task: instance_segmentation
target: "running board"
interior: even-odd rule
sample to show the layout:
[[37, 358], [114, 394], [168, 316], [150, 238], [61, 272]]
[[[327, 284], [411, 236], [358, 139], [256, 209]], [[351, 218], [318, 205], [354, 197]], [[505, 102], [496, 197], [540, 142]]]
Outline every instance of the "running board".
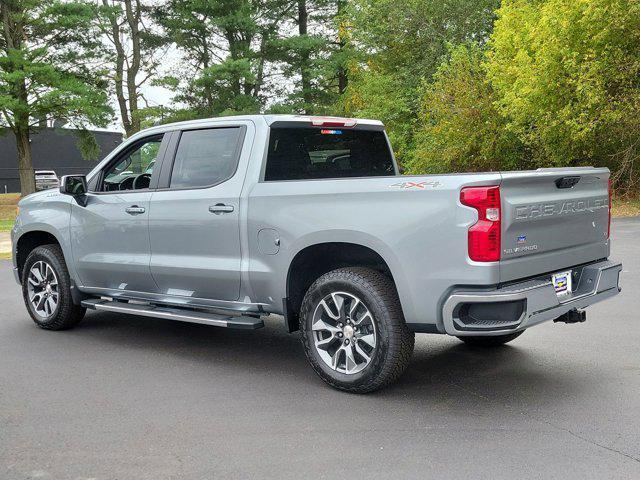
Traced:
[[82, 306], [89, 309], [167, 319], [191, 323], [196, 323], [214, 326], [241, 329], [256, 329], [264, 327], [264, 322], [259, 318], [248, 316], [236, 316], [167, 307], [158, 306], [147, 304], [129, 303], [104, 299], [88, 299], [81, 302]]

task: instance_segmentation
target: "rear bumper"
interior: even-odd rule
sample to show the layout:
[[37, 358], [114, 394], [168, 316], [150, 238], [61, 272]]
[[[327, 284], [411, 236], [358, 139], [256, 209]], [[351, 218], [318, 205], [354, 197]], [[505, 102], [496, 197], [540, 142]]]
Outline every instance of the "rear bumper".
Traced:
[[570, 310], [583, 308], [619, 294], [619, 275], [622, 269], [622, 264], [606, 260], [573, 268], [573, 293], [565, 297], [558, 297], [552, 285], [550, 275], [527, 281], [498, 288], [477, 290], [473, 289], [464, 289], [454, 290], [445, 301], [442, 312], [443, 326], [446, 333], [454, 336], [477, 335], [500, 335], [511, 332], [523, 330], [539, 323], [557, 318]]

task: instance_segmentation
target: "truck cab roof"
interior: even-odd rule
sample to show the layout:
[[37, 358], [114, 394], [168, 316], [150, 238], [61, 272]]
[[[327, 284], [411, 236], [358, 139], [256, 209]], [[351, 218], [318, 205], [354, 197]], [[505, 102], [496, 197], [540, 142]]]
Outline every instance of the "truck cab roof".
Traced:
[[155, 133], [160, 133], [171, 130], [202, 127], [222, 123], [238, 121], [251, 121], [255, 123], [264, 122], [268, 127], [276, 123], [293, 123], [308, 124], [316, 126], [322, 126], [323, 124], [334, 126], [342, 124], [346, 127], [361, 126], [379, 128], [383, 128], [384, 124], [380, 120], [326, 116], [295, 115], [291, 114], [255, 114], [253, 115], [246, 115], [224, 116], [170, 123], [156, 126], [143, 130], [134, 135], [132, 138]]

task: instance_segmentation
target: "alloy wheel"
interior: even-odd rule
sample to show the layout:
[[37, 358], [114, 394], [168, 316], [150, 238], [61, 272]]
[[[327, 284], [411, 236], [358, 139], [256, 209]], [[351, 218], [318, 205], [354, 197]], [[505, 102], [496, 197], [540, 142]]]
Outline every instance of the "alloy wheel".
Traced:
[[52, 267], [46, 261], [37, 261], [30, 269], [28, 277], [28, 293], [30, 302], [34, 312], [43, 319], [50, 317], [55, 312], [59, 302], [58, 279]]
[[325, 364], [335, 371], [349, 375], [360, 372], [369, 365], [372, 360], [377, 341], [377, 335], [375, 321], [367, 306], [357, 297], [347, 292], [333, 292], [323, 298], [317, 305], [313, 315], [312, 330], [316, 351]]

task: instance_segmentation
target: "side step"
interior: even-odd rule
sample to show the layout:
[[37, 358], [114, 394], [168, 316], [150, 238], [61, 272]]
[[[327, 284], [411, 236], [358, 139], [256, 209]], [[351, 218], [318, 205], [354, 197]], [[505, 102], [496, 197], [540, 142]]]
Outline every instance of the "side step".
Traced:
[[241, 316], [225, 315], [208, 312], [195, 311], [183, 309], [157, 306], [148, 304], [129, 303], [104, 299], [88, 299], [81, 302], [82, 306], [90, 309], [151, 317], [223, 327], [241, 329], [257, 329], [265, 326], [262, 319], [249, 316]]

